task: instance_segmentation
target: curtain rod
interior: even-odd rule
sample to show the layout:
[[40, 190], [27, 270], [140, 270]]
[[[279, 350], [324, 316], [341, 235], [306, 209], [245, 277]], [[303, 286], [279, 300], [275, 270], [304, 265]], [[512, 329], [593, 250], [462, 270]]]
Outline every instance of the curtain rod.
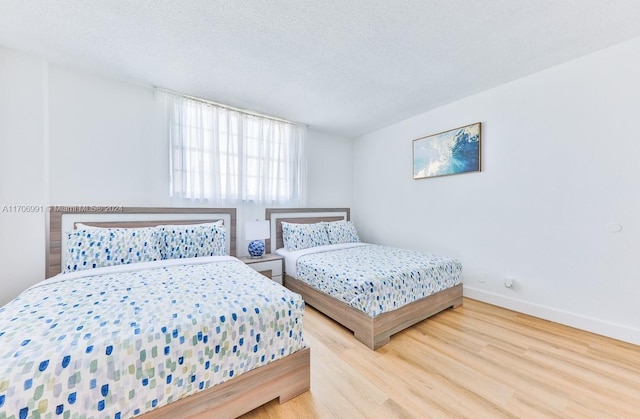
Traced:
[[199, 102], [237, 112], [249, 115], [258, 117], [299, 126], [307, 127], [307, 125], [305, 124], [294, 122], [280, 118], [275, 117], [268, 115], [262, 114], [231, 106], [212, 101], [197, 97], [177, 92], [172, 90], [159, 87], [155, 86], [154, 89], [160, 91], [178, 96]]

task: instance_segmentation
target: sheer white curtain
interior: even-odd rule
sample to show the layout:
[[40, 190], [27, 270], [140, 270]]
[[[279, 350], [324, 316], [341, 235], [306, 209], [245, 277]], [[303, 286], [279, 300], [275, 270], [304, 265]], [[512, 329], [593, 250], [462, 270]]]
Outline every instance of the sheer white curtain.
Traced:
[[305, 163], [304, 152], [306, 127], [247, 114], [178, 96], [164, 93], [168, 98], [168, 123], [170, 147], [170, 162], [171, 178], [170, 193], [173, 198], [194, 201], [205, 201], [211, 204], [219, 205], [252, 201], [268, 205], [288, 205], [299, 206], [304, 204]]
[[264, 207], [275, 206], [299, 207], [306, 205], [306, 166], [305, 143], [306, 127], [278, 120], [257, 116], [158, 90], [156, 96], [163, 114], [163, 124], [168, 134], [170, 149], [170, 195], [174, 203], [183, 206], [209, 206], [236, 207], [238, 211], [238, 242], [243, 240], [242, 227], [245, 220], [264, 219]]

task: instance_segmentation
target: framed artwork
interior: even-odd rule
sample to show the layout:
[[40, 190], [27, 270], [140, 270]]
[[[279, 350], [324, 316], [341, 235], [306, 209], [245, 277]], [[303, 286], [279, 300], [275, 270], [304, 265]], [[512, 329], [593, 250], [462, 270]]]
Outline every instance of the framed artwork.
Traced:
[[481, 122], [476, 123], [420, 138], [413, 141], [413, 178], [418, 179], [481, 171]]

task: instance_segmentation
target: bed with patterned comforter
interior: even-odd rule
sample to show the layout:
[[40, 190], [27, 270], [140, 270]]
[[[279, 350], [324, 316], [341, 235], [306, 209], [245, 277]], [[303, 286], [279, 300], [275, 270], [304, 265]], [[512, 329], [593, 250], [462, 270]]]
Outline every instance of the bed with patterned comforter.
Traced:
[[303, 349], [302, 320], [304, 304], [300, 296], [264, 277], [233, 257], [216, 256], [204, 258], [158, 261], [62, 274], [37, 284], [0, 309], [0, 418], [51, 417], [98, 417], [125, 418], [144, 413], [230, 379], [243, 373]]
[[363, 243], [345, 243], [314, 247], [290, 252], [280, 248], [277, 252], [285, 257], [286, 269], [287, 274], [340, 301], [372, 317], [391, 311], [423, 298], [462, 283], [462, 264], [456, 259], [421, 252]]

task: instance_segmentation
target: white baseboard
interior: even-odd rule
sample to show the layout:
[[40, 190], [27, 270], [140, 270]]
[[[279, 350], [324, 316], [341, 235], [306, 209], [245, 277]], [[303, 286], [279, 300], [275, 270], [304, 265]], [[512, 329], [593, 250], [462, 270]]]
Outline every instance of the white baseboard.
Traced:
[[608, 337], [637, 345], [640, 345], [640, 329], [634, 328], [589, 317], [562, 310], [525, 301], [478, 289], [464, 285], [462, 294], [466, 297], [529, 315], [558, 323]]

